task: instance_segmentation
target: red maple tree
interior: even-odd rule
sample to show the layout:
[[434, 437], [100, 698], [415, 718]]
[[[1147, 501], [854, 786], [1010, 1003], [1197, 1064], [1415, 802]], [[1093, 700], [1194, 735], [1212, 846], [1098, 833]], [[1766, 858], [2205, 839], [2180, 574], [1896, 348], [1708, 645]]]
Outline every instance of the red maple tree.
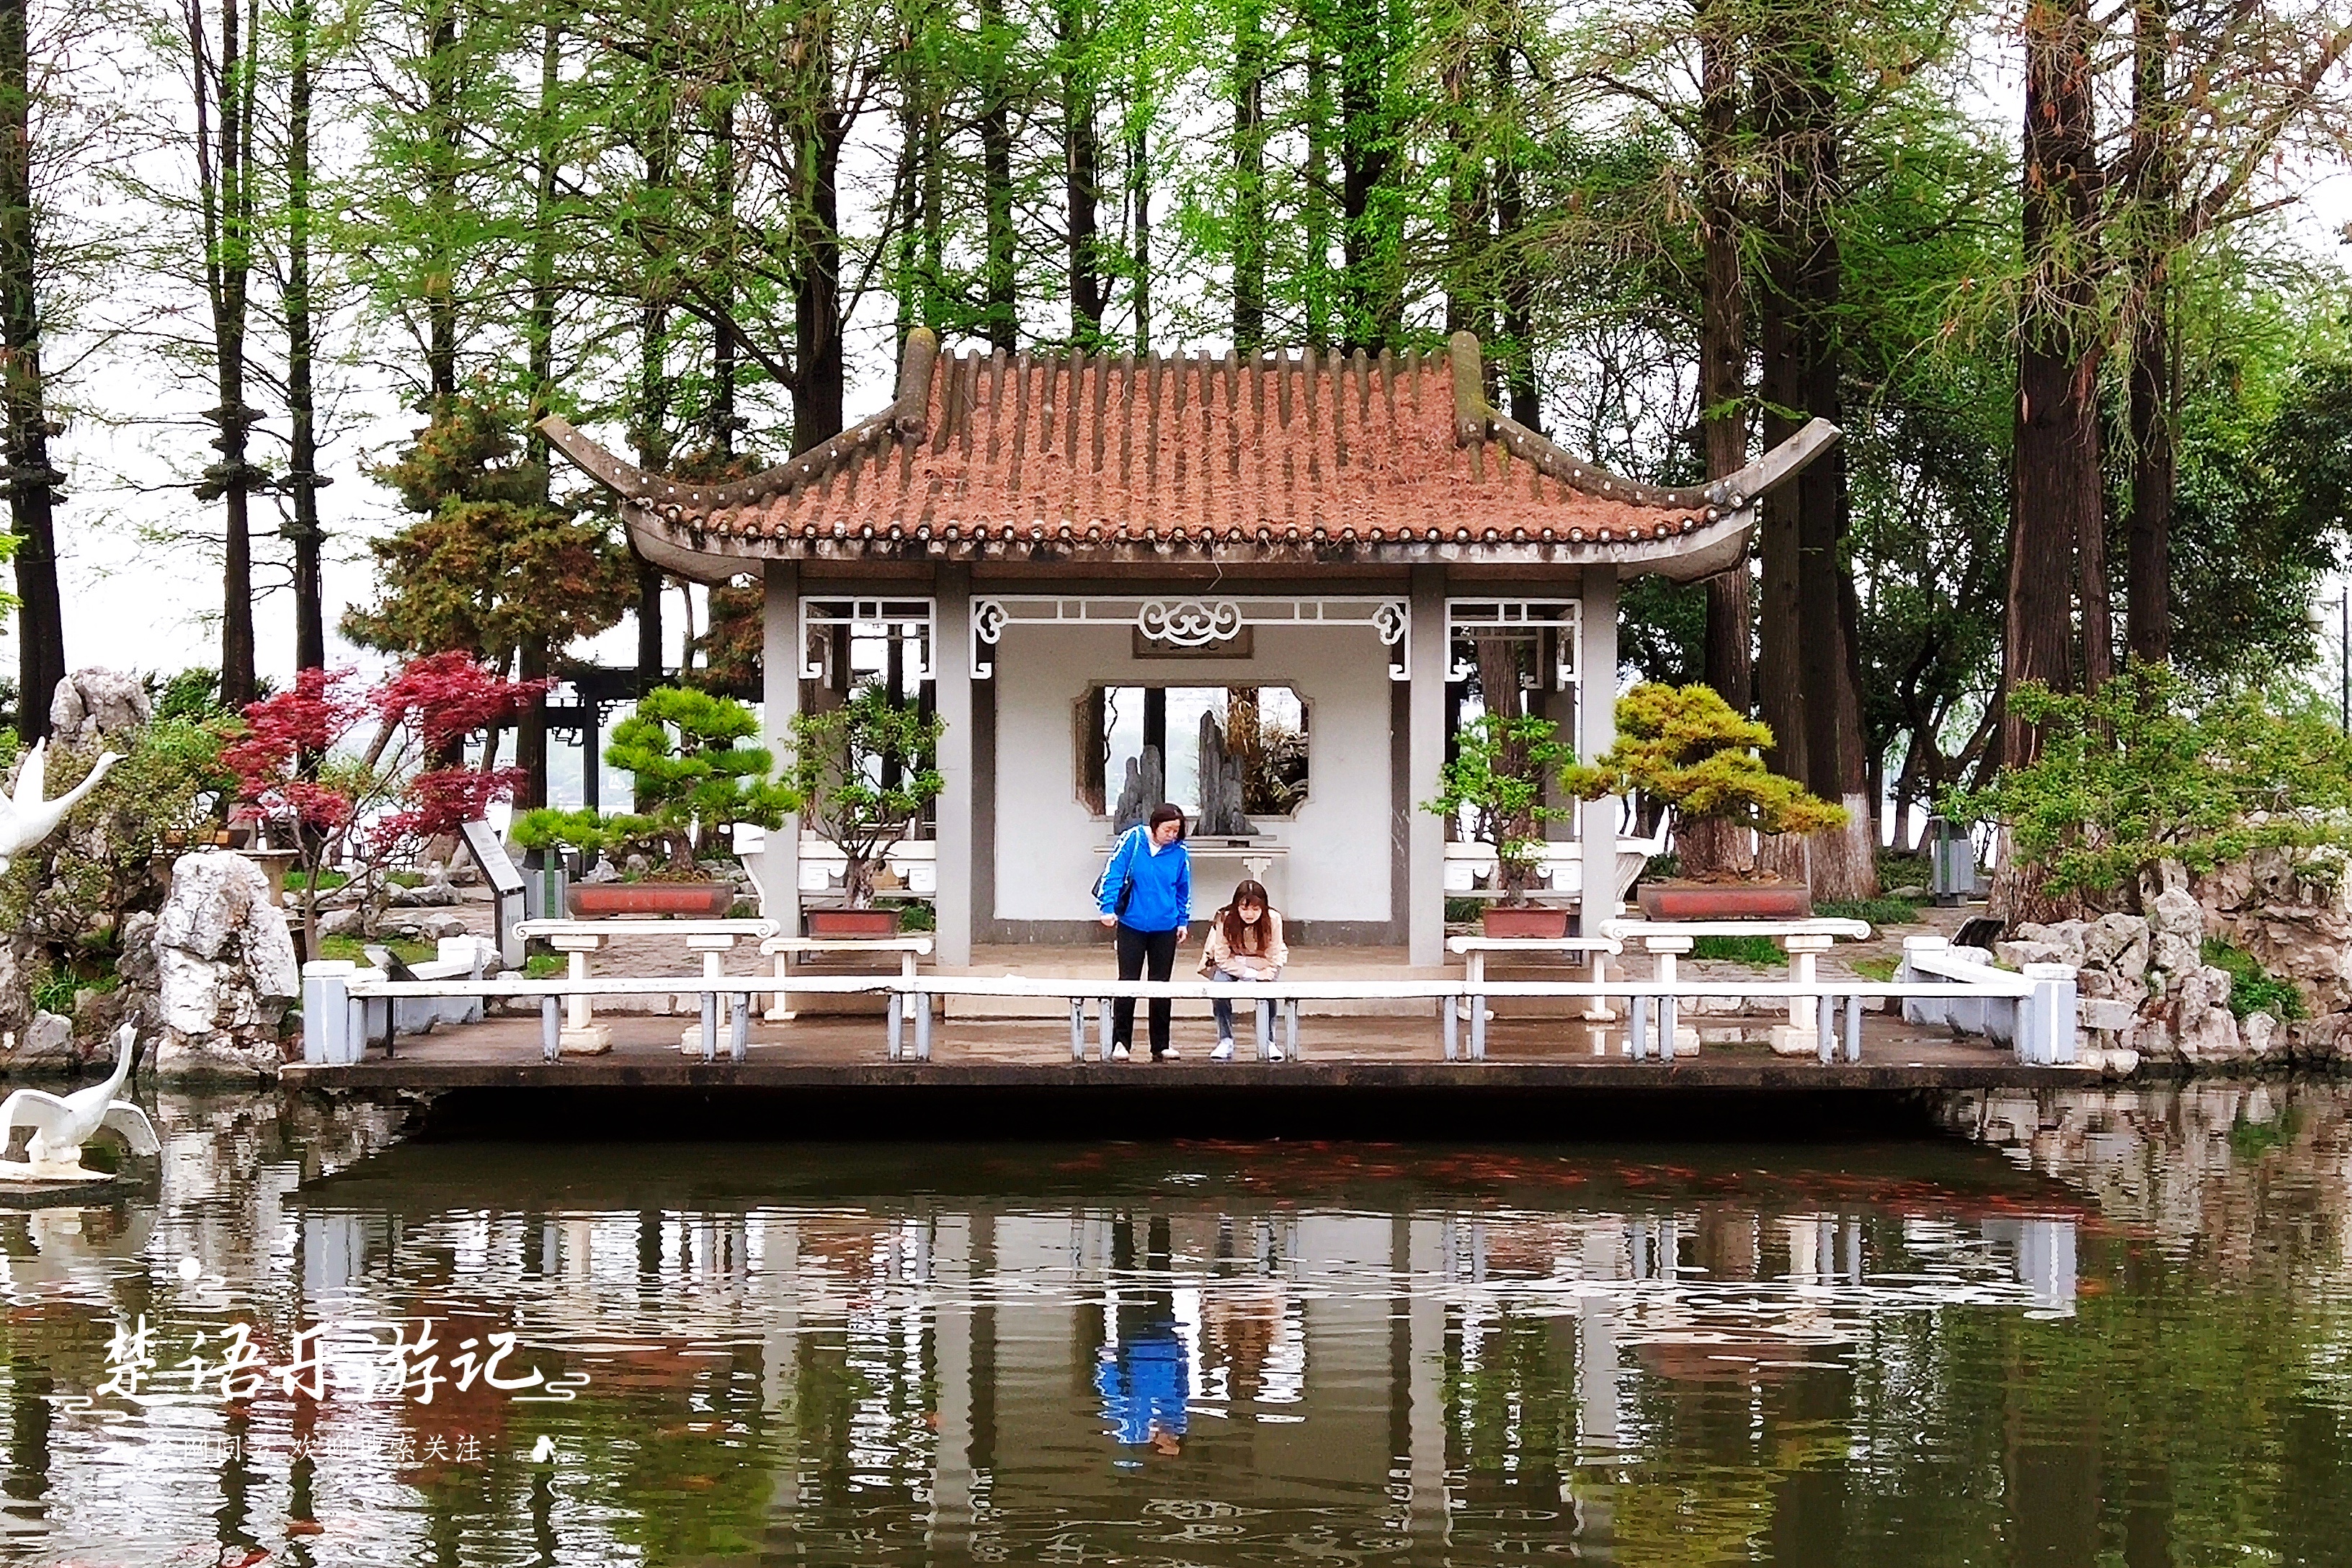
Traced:
[[305, 875], [302, 900], [305, 932], [315, 931], [320, 874], [350, 864], [372, 926], [393, 861], [510, 797], [524, 777], [517, 767], [434, 765], [471, 736], [515, 717], [546, 687], [543, 681], [510, 681], [461, 651], [418, 658], [372, 688], [352, 668], [303, 670], [291, 689], [246, 707], [244, 733], [223, 751], [223, 763], [236, 780], [236, 799], [252, 806], [295, 849]]

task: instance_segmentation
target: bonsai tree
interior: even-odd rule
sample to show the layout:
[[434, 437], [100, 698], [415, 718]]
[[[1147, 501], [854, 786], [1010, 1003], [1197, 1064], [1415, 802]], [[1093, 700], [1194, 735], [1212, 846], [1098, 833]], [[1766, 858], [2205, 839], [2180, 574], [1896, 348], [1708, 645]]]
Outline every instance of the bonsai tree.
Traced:
[[795, 714], [791, 723], [794, 757], [784, 777], [800, 802], [803, 823], [841, 851], [845, 862], [844, 887], [847, 907], [863, 910], [874, 905], [874, 873], [944, 787], [935, 759], [944, 721], [913, 704], [896, 702], [883, 687], [868, 682], [838, 709]]
[[1489, 712], [1457, 731], [1455, 754], [1440, 769], [1438, 795], [1423, 804], [1422, 809], [1466, 825], [1473, 838], [1494, 848], [1496, 858], [1495, 887], [1507, 907], [1525, 904], [1542, 844], [1539, 825], [1567, 815], [1543, 804], [1544, 783], [1557, 770], [1574, 760], [1573, 747], [1559, 739], [1554, 721], [1531, 716], [1505, 717]]
[[[1609, 751], [1591, 764], [1571, 764], [1560, 774], [1563, 786], [1584, 800], [1639, 792], [1672, 809], [1679, 826], [1711, 820], [1761, 835], [1817, 832], [1844, 824], [1845, 809], [1810, 794], [1798, 783], [1769, 772], [1759, 752], [1774, 742], [1769, 727], [1737, 714], [1712, 688], [1700, 684], [1679, 687], [1652, 682], [1637, 686], [1618, 700], [1615, 710], [1617, 738]], [[1700, 880], [1745, 876], [1753, 869], [1750, 865], [1683, 867], [1685, 875]], [[1744, 842], [1744, 832], [1721, 837]]]
[[683, 880], [704, 880], [698, 857], [712, 848], [722, 831], [739, 823], [774, 829], [801, 805], [798, 793], [771, 777], [774, 758], [767, 749], [738, 744], [758, 733], [759, 722], [748, 708], [734, 700], [681, 688], [659, 688], [641, 698], [633, 715], [614, 727], [604, 760], [634, 775], [634, 811], [601, 817], [593, 812], [531, 811], [517, 819], [512, 837], [526, 848], [635, 849], [663, 858], [666, 875]]

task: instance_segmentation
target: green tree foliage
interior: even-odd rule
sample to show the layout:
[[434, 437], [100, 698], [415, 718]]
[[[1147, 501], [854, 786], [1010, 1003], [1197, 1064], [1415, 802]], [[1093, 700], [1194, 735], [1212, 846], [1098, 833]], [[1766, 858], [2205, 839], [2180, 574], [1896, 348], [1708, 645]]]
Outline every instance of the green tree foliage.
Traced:
[[614, 727], [604, 758], [633, 774], [634, 811], [610, 816], [539, 808], [518, 817], [513, 836], [527, 848], [562, 845], [585, 850], [641, 849], [665, 857], [667, 874], [685, 879], [699, 879], [698, 858], [716, 852], [721, 835], [737, 823], [774, 828], [802, 806], [803, 795], [791, 781], [774, 779], [775, 758], [767, 749], [740, 744], [759, 733], [759, 720], [740, 702], [698, 690], [662, 687], [641, 698], [634, 713]]
[[[1818, 832], [1844, 823], [1844, 808], [1822, 800], [1765, 766], [1760, 752], [1773, 744], [1769, 726], [1739, 717], [1710, 687], [1643, 683], [1618, 700], [1615, 711], [1617, 737], [1610, 750], [1591, 764], [1574, 764], [1562, 771], [1561, 781], [1570, 792], [1587, 800], [1637, 794], [1671, 808], [1680, 822], [1719, 821], [1761, 835]], [[1685, 866], [1694, 875], [1721, 868]]]
[[869, 908], [874, 900], [873, 874], [897, 843], [909, 833], [945, 785], [935, 759], [945, 721], [914, 704], [896, 701], [880, 683], [867, 682], [838, 708], [793, 714], [791, 727], [793, 753], [783, 780], [802, 803], [803, 821], [845, 855], [845, 895], [850, 908]]
[[399, 460], [376, 471], [419, 520], [372, 546], [383, 574], [385, 593], [374, 607], [352, 607], [342, 619], [343, 633], [360, 644], [394, 652], [467, 651], [493, 663], [509, 662], [523, 650], [558, 647], [615, 624], [635, 595], [635, 572], [604, 524], [540, 500], [545, 475], [522, 457], [509, 423], [499, 410], [477, 398], [461, 399], [424, 429]]
[[2002, 825], [2032, 885], [2061, 904], [2093, 909], [2132, 905], [2138, 898], [2142, 877], [2172, 861], [2199, 873], [2260, 850], [2280, 851], [2322, 878], [2341, 878], [2352, 850], [2352, 740], [2315, 714], [2247, 690], [2203, 700], [2167, 666], [2130, 668], [2094, 696], [2068, 696], [2029, 686], [2011, 694], [2024, 721], [2042, 726], [2046, 748], [2031, 767], [2006, 769], [1984, 789], [1957, 793], [1944, 804], [1947, 815]]
[[1421, 805], [1423, 810], [1465, 825], [1473, 839], [1494, 848], [1496, 858], [1496, 887], [1507, 905], [1524, 904], [1542, 846], [1541, 825], [1567, 815], [1543, 803], [1547, 782], [1563, 766], [1575, 762], [1575, 746], [1560, 739], [1557, 723], [1538, 717], [1483, 714], [1455, 731], [1454, 754], [1440, 770], [1438, 793]]

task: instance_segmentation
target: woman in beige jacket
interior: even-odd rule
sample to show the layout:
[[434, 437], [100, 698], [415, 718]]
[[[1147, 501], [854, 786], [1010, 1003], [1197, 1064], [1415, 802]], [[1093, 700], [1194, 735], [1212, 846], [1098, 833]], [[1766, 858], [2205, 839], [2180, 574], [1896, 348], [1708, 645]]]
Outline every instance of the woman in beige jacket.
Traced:
[[[1276, 980], [1288, 959], [1280, 915], [1270, 907], [1265, 889], [1255, 879], [1239, 882], [1229, 902], [1211, 918], [1200, 973], [1212, 981], [1222, 984]], [[1212, 1003], [1219, 1038], [1212, 1059], [1230, 1060], [1234, 1053], [1232, 1002], [1220, 996]], [[1269, 1040], [1263, 1043], [1272, 1059], [1280, 1059], [1280, 1049]]]

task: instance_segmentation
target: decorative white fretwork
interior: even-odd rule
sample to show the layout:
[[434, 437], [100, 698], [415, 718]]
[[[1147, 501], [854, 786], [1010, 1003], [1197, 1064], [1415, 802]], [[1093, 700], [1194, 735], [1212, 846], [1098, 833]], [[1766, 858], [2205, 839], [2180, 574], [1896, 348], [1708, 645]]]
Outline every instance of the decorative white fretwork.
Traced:
[[1476, 667], [1451, 654], [1458, 639], [1498, 633], [1532, 638], [1547, 629], [1554, 633], [1554, 688], [1562, 690], [1579, 683], [1578, 647], [1580, 640], [1582, 604], [1579, 598], [1493, 600], [1453, 599], [1446, 600], [1446, 643], [1452, 661], [1448, 679], [1456, 681], [1472, 679]]
[[909, 671], [907, 679], [917, 683], [934, 679], [934, 648], [936, 642], [936, 601], [931, 598], [858, 598], [814, 596], [802, 598], [798, 608], [802, 679], [822, 680], [828, 678], [824, 655], [812, 652], [815, 634], [844, 626], [878, 627], [887, 635], [914, 645], [918, 668]]
[[1179, 647], [1207, 648], [1233, 639], [1245, 627], [1320, 626], [1369, 629], [1389, 651], [1390, 675], [1396, 681], [1409, 680], [1411, 607], [1403, 599], [1341, 597], [1141, 597], [1007, 595], [972, 600], [971, 612], [971, 676], [975, 680], [992, 678], [995, 647], [1013, 626], [1130, 626], [1148, 638]]

